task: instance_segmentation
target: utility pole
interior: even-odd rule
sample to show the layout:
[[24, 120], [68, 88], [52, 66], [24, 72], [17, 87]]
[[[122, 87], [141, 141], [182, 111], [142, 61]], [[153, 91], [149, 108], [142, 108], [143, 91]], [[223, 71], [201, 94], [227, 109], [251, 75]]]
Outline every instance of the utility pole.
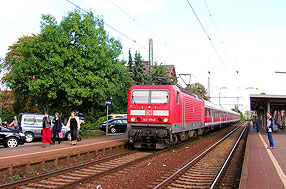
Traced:
[[[208, 98], [210, 101], [210, 77], [208, 77]], [[209, 73], [210, 73], [210, 72], [209, 71]]]
[[151, 38], [149, 38], [149, 61], [148, 68], [149, 74], [151, 70], [150, 71], [151, 67], [152, 65], [153, 67], [153, 39]]

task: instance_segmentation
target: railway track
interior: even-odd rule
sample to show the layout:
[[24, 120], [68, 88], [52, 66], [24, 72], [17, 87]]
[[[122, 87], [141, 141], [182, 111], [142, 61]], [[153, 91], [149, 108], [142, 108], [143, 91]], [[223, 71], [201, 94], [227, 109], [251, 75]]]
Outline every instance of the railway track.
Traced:
[[88, 181], [88, 180], [106, 173], [114, 171], [119, 169], [123, 167], [138, 162], [136, 161], [141, 161], [150, 156], [154, 153], [147, 152], [133, 151], [134, 152], [129, 152], [105, 158], [79, 165], [74, 166], [61, 170], [48, 173], [34, 177], [29, 178], [21, 180], [11, 183], [0, 185], [0, 188], [21, 188], [26, 189], [31, 188], [29, 189], [36, 188], [69, 188], [74, 185]]
[[116, 171], [124, 168], [129, 167], [139, 162], [152, 158], [152, 157], [179, 147], [184, 144], [180, 144], [164, 150], [152, 152], [153, 151], [133, 151], [104, 158], [78, 165], [59, 170], [28, 178], [9, 183], [4, 184], [0, 185], [0, 188], [21, 188], [25, 189], [42, 188], [70, 188], [73, 186], [79, 185], [97, 177], [101, 176], [106, 175], [111, 172], [116, 172]]
[[137, 163], [158, 155], [159, 154], [180, 147], [180, 145], [177, 145], [168, 149], [157, 152], [134, 151], [122, 154], [100, 159], [95, 161], [75, 166], [61, 170], [48, 173], [34, 177], [29, 178], [21, 180], [11, 183], [0, 185], [0, 188], [70, 188], [75, 185], [79, 186], [84, 183], [95, 178], [100, 176], [107, 175], [111, 172], [116, 172], [124, 168], [129, 167]]
[[247, 127], [241, 126], [234, 130], [219, 141], [206, 150], [196, 157], [170, 176], [162, 179], [153, 186], [150, 187], [157, 188], [210, 188], [219, 187], [217, 186], [222, 183], [217, 182], [221, 180], [222, 174], [224, 173], [231, 158], [237, 146]]

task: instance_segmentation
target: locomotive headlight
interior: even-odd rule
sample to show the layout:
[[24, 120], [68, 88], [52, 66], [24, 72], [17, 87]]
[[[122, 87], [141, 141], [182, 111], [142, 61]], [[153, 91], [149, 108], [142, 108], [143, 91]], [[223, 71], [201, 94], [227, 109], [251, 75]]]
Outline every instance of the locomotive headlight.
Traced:
[[134, 122], [135, 120], [135, 118], [133, 116], [131, 119], [131, 122]]
[[165, 123], [168, 122], [168, 118], [164, 118], [164, 120], [163, 120]]

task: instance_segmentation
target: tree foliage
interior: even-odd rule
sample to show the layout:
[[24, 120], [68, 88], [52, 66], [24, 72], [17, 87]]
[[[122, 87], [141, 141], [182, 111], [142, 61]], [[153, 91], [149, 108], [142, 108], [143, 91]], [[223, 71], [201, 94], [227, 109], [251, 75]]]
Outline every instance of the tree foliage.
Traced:
[[129, 51], [129, 56], [127, 66], [131, 77], [135, 85], [150, 85], [155, 83], [156, 78], [160, 77], [164, 77], [167, 78], [168, 74], [168, 73], [164, 65], [160, 64], [160, 66], [156, 61], [154, 65], [144, 65], [143, 62], [142, 58], [139, 52], [136, 52], [135, 55], [134, 62], [131, 55], [130, 50]]
[[231, 110], [240, 114], [242, 120], [245, 120], [245, 116], [244, 116], [243, 112], [242, 112], [237, 108], [239, 107], [234, 107], [236, 108], [232, 108]]
[[197, 83], [192, 84], [187, 87], [187, 90], [189, 90], [193, 92], [198, 95], [200, 95], [203, 99], [208, 100], [207, 93], [207, 91], [203, 85], [197, 82]]
[[[57, 111], [67, 115], [70, 111], [77, 110], [93, 117], [98, 117], [105, 114], [105, 100], [112, 95], [114, 102], [113, 111], [125, 111], [127, 102], [127, 91], [131, 84], [128, 74], [123, 61], [118, 60], [122, 47], [120, 41], [108, 36], [104, 28], [104, 21], [94, 17], [92, 13], [81, 14], [78, 10], [69, 13], [59, 24], [53, 16], [49, 15], [42, 15], [41, 30], [39, 35], [30, 37], [26, 40], [22, 39], [15, 44], [16, 48], [11, 49], [6, 57], [7, 61], [2, 64], [2, 70], [6, 68], [8, 74], [2, 79], [9, 87], [13, 89], [19, 101], [22, 99], [29, 99], [32, 104], [36, 105], [42, 110]], [[12, 56], [15, 50], [16, 56]]]

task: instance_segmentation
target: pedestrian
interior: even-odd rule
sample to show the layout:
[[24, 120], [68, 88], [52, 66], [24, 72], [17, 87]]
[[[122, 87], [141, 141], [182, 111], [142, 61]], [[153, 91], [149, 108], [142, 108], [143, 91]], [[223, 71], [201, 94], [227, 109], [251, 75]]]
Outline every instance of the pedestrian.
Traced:
[[275, 117], [274, 121], [274, 125], [277, 125], [277, 129], [278, 128], [282, 130], [282, 127], [279, 123], [277, 119], [277, 117]]
[[17, 116], [14, 116], [13, 121], [7, 126], [12, 129], [17, 129], [18, 125], [18, 123]]
[[53, 122], [54, 126], [53, 124], [52, 131], [53, 135], [52, 142], [53, 146], [55, 144], [56, 136], [58, 136], [58, 144], [62, 143], [61, 142], [61, 139], [59, 135], [60, 131], [61, 133], [62, 125], [62, 121], [60, 117], [59, 113], [55, 113], [55, 117], [52, 122]]
[[270, 113], [271, 112], [267, 112], [267, 125], [266, 129], [268, 137], [269, 143], [270, 143], [270, 147], [268, 148], [273, 149], [274, 149], [274, 143], [272, 134], [273, 130], [273, 120]]
[[259, 117], [257, 115], [256, 120], [256, 128], [258, 134], [260, 131]]
[[43, 117], [42, 128], [42, 148], [46, 148], [45, 147], [46, 142], [47, 144], [49, 143], [51, 147], [51, 121], [51, 120], [49, 116], [49, 114], [50, 113], [46, 112], [44, 118]]
[[80, 122], [79, 117], [77, 117], [75, 112], [71, 112], [71, 116], [70, 116], [66, 127], [68, 131], [68, 128], [70, 128], [71, 135], [72, 145], [76, 145], [77, 141], [78, 134], [80, 127]]
[[254, 115], [252, 122], [253, 120], [253, 126], [255, 129], [256, 120], [255, 116]]

